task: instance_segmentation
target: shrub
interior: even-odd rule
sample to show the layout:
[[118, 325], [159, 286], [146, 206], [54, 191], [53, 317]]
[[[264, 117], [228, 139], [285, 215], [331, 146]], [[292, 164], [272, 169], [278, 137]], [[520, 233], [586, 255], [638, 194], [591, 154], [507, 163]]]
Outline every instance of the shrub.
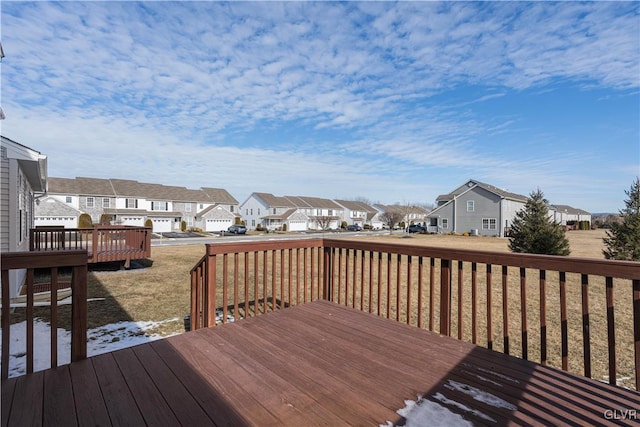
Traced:
[[348, 225], [346, 221], [342, 221], [341, 226], [342, 229], [346, 229], [347, 225]]
[[153, 221], [151, 219], [147, 219], [144, 224], [145, 228], [146, 227], [152, 228], [153, 226]]
[[640, 179], [636, 178], [629, 191], [625, 191], [629, 199], [625, 201], [625, 208], [620, 211], [622, 222], [615, 222], [611, 223], [611, 228], [606, 232], [607, 236], [603, 240], [607, 248], [602, 252], [606, 259], [629, 260], [637, 261], [640, 260]]
[[560, 224], [553, 221], [548, 215], [548, 203], [541, 191], [538, 190], [531, 193], [524, 208], [517, 212], [511, 226], [509, 237], [509, 247], [512, 252], [521, 253], [528, 253], [566, 256], [570, 254], [569, 242], [566, 237], [564, 229]]
[[84, 213], [79, 216], [78, 223], [78, 228], [84, 229], [88, 228], [92, 228], [93, 226], [92, 220], [90, 215], [86, 213]]
[[187, 225], [186, 221], [181, 221], [181, 231], [184, 232], [187, 230]]

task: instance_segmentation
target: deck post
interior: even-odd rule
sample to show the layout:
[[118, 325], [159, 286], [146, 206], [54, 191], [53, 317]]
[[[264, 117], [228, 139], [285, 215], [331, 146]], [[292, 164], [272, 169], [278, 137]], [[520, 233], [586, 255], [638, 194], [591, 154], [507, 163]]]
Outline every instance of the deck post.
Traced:
[[332, 300], [332, 293], [333, 295], [332, 286], [333, 286], [332, 279], [333, 279], [332, 274], [333, 263], [332, 254], [332, 248], [327, 246], [323, 246], [324, 255], [323, 276], [323, 299], [330, 301]]
[[71, 360], [73, 362], [85, 359], [87, 358], [87, 317], [88, 319], [87, 298], [88, 293], [87, 286], [87, 281], [88, 271], [86, 261], [84, 264], [73, 268], [72, 277], [72, 315]]
[[441, 259], [441, 269], [440, 304], [440, 334], [448, 336], [450, 335], [451, 319], [451, 274], [451, 260], [445, 259]]

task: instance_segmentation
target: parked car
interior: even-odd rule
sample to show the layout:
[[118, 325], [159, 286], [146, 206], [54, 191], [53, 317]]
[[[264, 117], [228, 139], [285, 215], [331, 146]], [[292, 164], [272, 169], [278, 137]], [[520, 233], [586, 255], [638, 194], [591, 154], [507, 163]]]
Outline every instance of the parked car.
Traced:
[[238, 224], [228, 227], [227, 231], [230, 233], [237, 234], [245, 234], [246, 232], [246, 227], [242, 225], [236, 225]]
[[352, 225], [348, 225], [346, 228], [347, 231], [362, 231], [362, 227], [356, 224], [350, 224]]
[[423, 234], [427, 233], [427, 228], [423, 226], [415, 224], [413, 224], [408, 227], [408, 232], [411, 233], [419, 233]]

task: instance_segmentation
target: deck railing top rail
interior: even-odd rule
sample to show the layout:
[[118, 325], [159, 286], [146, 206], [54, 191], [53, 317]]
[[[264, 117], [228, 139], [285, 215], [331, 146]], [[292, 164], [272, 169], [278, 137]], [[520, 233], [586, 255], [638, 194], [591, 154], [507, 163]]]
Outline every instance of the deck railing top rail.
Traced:
[[323, 246], [328, 247], [417, 256], [496, 265], [504, 265], [512, 267], [530, 268], [539, 270], [560, 271], [567, 273], [573, 273], [590, 274], [602, 276], [610, 276], [622, 279], [640, 279], [640, 263], [635, 261], [628, 261], [547, 255], [490, 251], [423, 246], [399, 243], [384, 243], [339, 239], [325, 239], [321, 240]]

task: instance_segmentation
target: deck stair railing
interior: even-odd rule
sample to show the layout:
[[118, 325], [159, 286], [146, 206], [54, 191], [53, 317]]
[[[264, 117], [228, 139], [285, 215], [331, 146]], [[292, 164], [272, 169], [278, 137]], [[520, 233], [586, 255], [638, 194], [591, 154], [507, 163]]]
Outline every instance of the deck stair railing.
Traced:
[[206, 253], [191, 272], [191, 328], [196, 329], [280, 309], [287, 306], [321, 298], [477, 344], [495, 350], [584, 375], [636, 388], [640, 385], [640, 263], [636, 262], [442, 248], [340, 239], [312, 239], [206, 245]]
[[30, 230], [30, 251], [86, 250], [88, 254], [89, 263], [124, 261], [125, 267], [129, 267], [131, 260], [149, 258], [151, 254], [151, 237], [152, 231], [150, 227], [116, 226], [104, 225], [91, 228], [36, 227]]
[[1, 320], [2, 338], [1, 361], [1, 380], [8, 379], [11, 335], [11, 311], [13, 306], [9, 286], [10, 280], [23, 282], [26, 298], [22, 304], [25, 308], [26, 332], [25, 342], [26, 348], [26, 374], [34, 372], [34, 347], [42, 343], [34, 343], [34, 309], [36, 305], [34, 294], [40, 278], [45, 278], [50, 290], [49, 303], [50, 331], [51, 329], [50, 345], [51, 367], [58, 367], [58, 339], [57, 334], [59, 321], [58, 290], [62, 282], [68, 280], [71, 288], [71, 341], [70, 358], [72, 362], [87, 358], [87, 251], [46, 252], [9, 252], [0, 254], [1, 270]]

